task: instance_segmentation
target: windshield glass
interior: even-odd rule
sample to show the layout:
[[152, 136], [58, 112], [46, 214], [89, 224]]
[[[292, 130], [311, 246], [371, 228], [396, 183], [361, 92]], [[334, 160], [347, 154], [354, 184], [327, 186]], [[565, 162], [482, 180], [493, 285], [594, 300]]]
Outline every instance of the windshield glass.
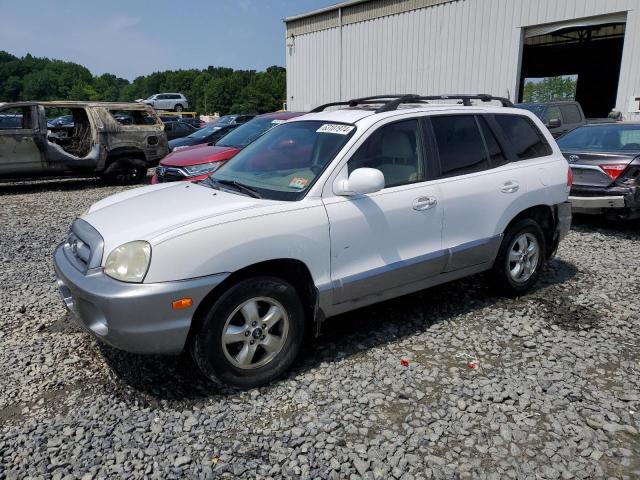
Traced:
[[217, 144], [219, 146], [224, 146], [240, 148], [244, 148], [269, 129], [283, 122], [282, 120], [277, 120], [270, 118], [256, 118], [237, 128], [221, 139]]
[[599, 152], [632, 151], [640, 151], [640, 125], [608, 124], [603, 125], [582, 127], [572, 131], [559, 138], [557, 142], [560, 148], [564, 150], [579, 150]]
[[217, 126], [209, 126], [200, 129], [193, 133], [187, 136], [190, 138], [199, 139], [203, 139], [207, 137], [213, 133], [221, 129], [221, 127]]
[[219, 118], [219, 120], [215, 123], [218, 125], [224, 125], [229, 124], [237, 117], [233, 116], [223, 116]]
[[531, 112], [539, 118], [542, 119], [545, 112], [546, 107], [545, 105], [535, 104], [517, 104], [516, 107], [519, 108], [527, 110]]
[[351, 125], [317, 121], [299, 121], [290, 123], [285, 123], [269, 131], [245, 148], [211, 176], [214, 181], [234, 181], [253, 189], [264, 198], [283, 200], [299, 200], [319, 175], [351, 137], [356, 127]]

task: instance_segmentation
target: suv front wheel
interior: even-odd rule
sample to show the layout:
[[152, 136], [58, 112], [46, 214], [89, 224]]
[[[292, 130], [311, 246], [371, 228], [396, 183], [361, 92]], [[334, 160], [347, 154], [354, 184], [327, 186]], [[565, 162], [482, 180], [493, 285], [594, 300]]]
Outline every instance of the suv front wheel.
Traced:
[[200, 370], [211, 380], [220, 385], [229, 385], [240, 388], [249, 388], [270, 382], [281, 375], [292, 363], [299, 351], [304, 335], [305, 322], [303, 306], [294, 287], [283, 280], [272, 277], [258, 277], [241, 281], [222, 294], [209, 310], [205, 312], [201, 326], [193, 338], [191, 344], [191, 353]]
[[546, 257], [546, 247], [544, 234], [538, 223], [532, 219], [523, 219], [510, 226], [505, 233], [501, 246], [492, 271], [495, 286], [503, 293], [511, 296], [515, 296], [525, 293], [535, 284], [538, 279]]

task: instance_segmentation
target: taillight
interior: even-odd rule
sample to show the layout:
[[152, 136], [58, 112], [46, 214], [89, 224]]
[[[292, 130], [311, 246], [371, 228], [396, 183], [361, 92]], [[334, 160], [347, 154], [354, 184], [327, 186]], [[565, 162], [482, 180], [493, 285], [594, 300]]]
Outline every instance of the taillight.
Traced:
[[567, 173], [567, 191], [570, 191], [571, 188], [573, 183], [573, 172], [571, 168], [569, 166]]
[[604, 164], [599, 166], [612, 180], [616, 180], [626, 168], [627, 168], [628, 164]]

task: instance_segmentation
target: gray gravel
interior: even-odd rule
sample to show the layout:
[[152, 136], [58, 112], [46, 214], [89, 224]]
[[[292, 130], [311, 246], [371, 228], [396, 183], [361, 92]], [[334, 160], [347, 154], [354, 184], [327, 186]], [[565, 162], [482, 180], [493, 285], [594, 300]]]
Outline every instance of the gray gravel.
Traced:
[[135, 356], [101, 346], [73, 325], [58, 299], [50, 256], [75, 216], [97, 200], [120, 190], [87, 179], [0, 184], [0, 478], [271, 478], [390, 479], [447, 478], [629, 479], [640, 478], [640, 303], [637, 278], [640, 273], [640, 230], [637, 223], [622, 226], [581, 218], [553, 261], [549, 264], [536, 291], [520, 299], [497, 298], [489, 292], [481, 275], [331, 319], [322, 337], [309, 345], [287, 377], [266, 387], [245, 392], [218, 391], [198, 375], [189, 359]]

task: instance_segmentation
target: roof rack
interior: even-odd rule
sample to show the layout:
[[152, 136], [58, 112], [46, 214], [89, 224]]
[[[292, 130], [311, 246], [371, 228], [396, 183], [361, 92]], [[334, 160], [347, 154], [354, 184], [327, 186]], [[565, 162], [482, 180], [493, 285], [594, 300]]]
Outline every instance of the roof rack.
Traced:
[[390, 94], [358, 98], [346, 101], [333, 102], [321, 105], [311, 110], [311, 113], [316, 113], [324, 111], [327, 108], [334, 106], [344, 106], [355, 107], [361, 105], [383, 104], [374, 112], [378, 113], [396, 110], [401, 104], [414, 103], [428, 103], [429, 101], [446, 100], [460, 100], [464, 106], [472, 106], [471, 100], [481, 100], [482, 102], [499, 101], [503, 107], [513, 107], [513, 103], [509, 99], [502, 97], [497, 97], [486, 94], [451, 94], [427, 96], [422, 96], [414, 94], [395, 95]]

